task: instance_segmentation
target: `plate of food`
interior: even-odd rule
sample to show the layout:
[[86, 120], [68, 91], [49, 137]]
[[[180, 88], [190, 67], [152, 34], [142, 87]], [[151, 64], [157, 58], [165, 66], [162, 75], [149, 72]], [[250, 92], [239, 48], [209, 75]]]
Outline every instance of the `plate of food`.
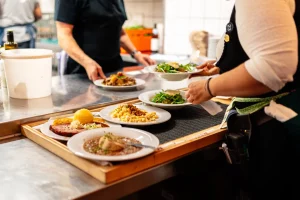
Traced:
[[173, 90], [152, 90], [154, 91], [150, 91], [140, 94], [138, 98], [143, 102], [147, 104], [165, 109], [179, 109], [185, 107], [183, 106], [191, 105], [191, 103], [187, 102], [186, 99], [185, 95], [185, 91]]
[[112, 90], [123, 90], [134, 89], [143, 86], [145, 83], [145, 81], [141, 79], [131, 77], [126, 75], [122, 72], [118, 72], [117, 74], [113, 74], [109, 77], [105, 79], [101, 79], [94, 81], [94, 84], [101, 87], [105, 89]]
[[101, 110], [99, 113], [102, 118], [113, 123], [123, 124], [126, 125], [143, 126], [148, 125], [159, 124], [167, 121], [171, 118], [171, 114], [167, 111], [157, 107], [141, 105], [127, 104], [117, 104], [119, 105], [115, 105], [109, 106]]
[[159, 141], [157, 137], [150, 133], [142, 130], [132, 128], [116, 127], [111, 127], [109, 128], [97, 129], [85, 131], [72, 137], [67, 143], [68, 149], [76, 155], [87, 159], [103, 161], [121, 161], [134, 159], [142, 157], [152, 153], [159, 145]]
[[84, 131], [94, 129], [112, 127], [121, 127], [121, 125], [117, 124], [111, 123], [103, 119], [104, 118], [96, 117], [99, 113], [93, 113], [86, 109], [81, 109], [75, 112], [73, 117], [69, 117], [52, 119], [42, 125], [40, 129], [42, 133], [49, 137], [62, 141], [67, 141], [73, 136]]
[[198, 73], [202, 71], [202, 69], [197, 69], [196, 67], [197, 65], [193, 63], [182, 64], [177, 62], [164, 62], [157, 65], [154, 65], [146, 67], [146, 68], [150, 73], [154, 73], [159, 75], [160, 77], [169, 81], [180, 81], [189, 77], [190, 75], [191, 74]]

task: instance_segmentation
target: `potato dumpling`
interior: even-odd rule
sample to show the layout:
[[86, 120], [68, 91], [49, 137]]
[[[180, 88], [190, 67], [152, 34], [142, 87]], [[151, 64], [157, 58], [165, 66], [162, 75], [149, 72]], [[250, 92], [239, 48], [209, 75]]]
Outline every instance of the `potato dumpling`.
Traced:
[[92, 114], [89, 110], [85, 109], [81, 109], [77, 111], [76, 111], [73, 118], [74, 121], [77, 120], [82, 124], [92, 123], [94, 119], [93, 115]]

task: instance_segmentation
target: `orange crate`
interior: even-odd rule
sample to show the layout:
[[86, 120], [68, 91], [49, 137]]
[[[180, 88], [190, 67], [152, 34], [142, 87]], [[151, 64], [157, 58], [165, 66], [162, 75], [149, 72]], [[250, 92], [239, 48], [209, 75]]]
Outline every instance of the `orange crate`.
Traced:
[[[126, 30], [125, 28], [125, 31], [136, 48], [137, 50], [142, 51], [151, 51], [151, 45], [152, 33], [152, 29], [140, 29], [134, 30], [130, 29]], [[125, 53], [126, 52], [122, 47], [121, 49], [121, 53]]]

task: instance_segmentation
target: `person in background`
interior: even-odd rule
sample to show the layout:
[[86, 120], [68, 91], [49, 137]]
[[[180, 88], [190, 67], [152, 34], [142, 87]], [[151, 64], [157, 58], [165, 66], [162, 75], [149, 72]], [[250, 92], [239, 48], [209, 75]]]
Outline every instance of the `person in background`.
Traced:
[[[262, 1], [254, 0], [236, 0], [230, 20], [226, 27], [226, 33], [217, 48], [217, 62], [210, 61], [198, 67], [204, 69], [204, 75], [221, 74], [215, 77], [190, 83], [186, 96], [188, 101], [194, 104], [199, 104], [210, 99], [215, 96], [230, 96], [235, 97], [227, 110], [227, 125], [230, 133], [230, 126], [237, 130], [246, 130], [241, 126], [247, 124], [251, 133], [249, 144], [249, 178], [250, 198], [255, 200], [260, 199], [299, 199], [298, 185], [294, 183], [299, 181], [300, 173], [299, 159], [300, 155], [300, 73], [298, 60], [300, 55], [299, 50], [300, 24], [300, 0], [266, 0]], [[246, 123], [243, 119], [247, 119]]]
[[123, 62], [120, 53], [120, 45], [134, 58], [140, 63], [145, 66], [154, 64], [154, 62], [149, 56], [137, 51], [122, 27], [127, 18], [123, 0], [56, 0], [55, 11], [55, 16], [59, 45], [65, 50], [69, 57], [64, 74], [86, 73], [89, 79], [93, 81], [102, 78], [106, 77], [104, 73], [109, 74], [119, 71], [123, 66]]
[[18, 42], [18, 48], [35, 48], [36, 33], [36, 29], [33, 24], [35, 22], [42, 18], [42, 14], [39, 2], [38, 0], [0, 0], [0, 40], [1, 46], [7, 41], [6, 35], [7, 31], [11, 30], [14, 34], [14, 39], [17, 44]]

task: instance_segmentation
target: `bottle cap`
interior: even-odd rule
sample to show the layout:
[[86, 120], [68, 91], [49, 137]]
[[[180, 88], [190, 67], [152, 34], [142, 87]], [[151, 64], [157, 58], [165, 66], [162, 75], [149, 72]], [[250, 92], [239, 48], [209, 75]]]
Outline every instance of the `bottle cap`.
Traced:
[[10, 42], [14, 42], [14, 36], [13, 31], [9, 30], [8, 32], [7, 30], [7, 41]]

